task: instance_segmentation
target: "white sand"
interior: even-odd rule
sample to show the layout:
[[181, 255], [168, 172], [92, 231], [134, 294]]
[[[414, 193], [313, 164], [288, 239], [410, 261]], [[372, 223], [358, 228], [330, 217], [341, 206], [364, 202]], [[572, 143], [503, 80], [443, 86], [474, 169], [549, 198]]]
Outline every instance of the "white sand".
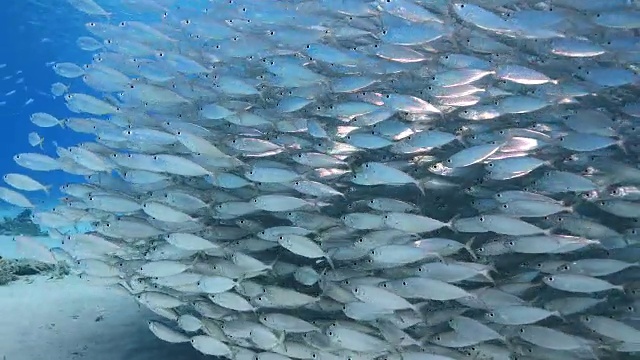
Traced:
[[146, 320], [158, 318], [146, 309], [140, 308], [132, 297], [123, 295], [112, 289], [87, 285], [84, 281], [72, 275], [60, 280], [50, 280], [45, 275], [26, 278], [0, 287], [0, 360], [73, 360], [77, 359], [98, 360], [188, 360], [213, 359], [197, 352], [188, 344], [169, 344], [158, 339], [147, 329]]
[[[0, 287], [0, 360], [73, 360], [77, 359], [98, 360], [187, 360], [214, 359], [200, 354], [188, 344], [170, 344], [156, 338], [146, 326], [149, 319], [159, 320], [155, 314], [137, 304], [133, 297], [110, 288], [93, 286], [73, 275], [60, 279], [51, 279], [44, 275], [24, 278]], [[11, 236], [0, 236], [0, 258], [20, 258], [25, 256], [16, 245]], [[49, 247], [60, 246], [60, 241], [47, 237], [38, 237], [38, 241]]]

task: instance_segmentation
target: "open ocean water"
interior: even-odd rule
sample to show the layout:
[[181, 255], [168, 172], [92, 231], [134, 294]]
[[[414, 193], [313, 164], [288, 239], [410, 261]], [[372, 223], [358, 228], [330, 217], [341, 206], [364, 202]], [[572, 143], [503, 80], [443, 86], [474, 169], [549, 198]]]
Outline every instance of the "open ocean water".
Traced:
[[[0, 11], [0, 265], [0, 305], [0, 355], [5, 360], [88, 359], [133, 359], [227, 358], [237, 360], [639, 359], [640, 350], [640, 2], [632, 0], [224, 0], [7, 0]], [[25, 259], [55, 269], [47, 274], [14, 277], [7, 259]], [[104, 341], [96, 335], [99, 323], [106, 335]], [[76, 345], [59, 337], [68, 332]]]

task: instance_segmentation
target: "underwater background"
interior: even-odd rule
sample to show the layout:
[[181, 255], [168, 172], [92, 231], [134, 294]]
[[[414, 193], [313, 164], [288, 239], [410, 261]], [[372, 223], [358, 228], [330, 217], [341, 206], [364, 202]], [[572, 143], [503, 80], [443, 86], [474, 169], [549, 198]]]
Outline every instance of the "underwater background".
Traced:
[[7, 0], [0, 11], [0, 358], [4, 360], [203, 359], [264, 360], [639, 359], [640, 350], [640, 2], [631, 0], [219, 0]]

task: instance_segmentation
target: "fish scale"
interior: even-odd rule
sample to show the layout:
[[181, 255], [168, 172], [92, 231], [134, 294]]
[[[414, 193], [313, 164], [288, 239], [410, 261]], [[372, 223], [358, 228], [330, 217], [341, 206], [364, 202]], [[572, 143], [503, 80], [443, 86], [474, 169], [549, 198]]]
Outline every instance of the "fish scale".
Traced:
[[[637, 220], [640, 211], [637, 130], [639, 8], [637, 2], [622, 0], [473, 0], [308, 0], [277, 2], [250, 0], [180, 4], [165, 0], [68, 0], [69, 8], [91, 19], [70, 42], [91, 55], [88, 65], [68, 57], [48, 64], [60, 80], [50, 86], [54, 101], [67, 106], [74, 118], [44, 107], [33, 111], [29, 125], [41, 128], [25, 137], [36, 152], [16, 154], [12, 160], [23, 169], [2, 177], [14, 189], [0, 188], [0, 201], [33, 211], [32, 221], [63, 241], [63, 248], [49, 249], [26, 235], [16, 238], [27, 257], [44, 262], [69, 261], [85, 281], [99, 285], [124, 283], [123, 290], [163, 318], [147, 325], [163, 341], [189, 344], [204, 354], [240, 359], [394, 359], [527, 358], [536, 352], [556, 358], [633, 358], [639, 329], [619, 307], [638, 297]], [[39, 173], [57, 170], [86, 177], [60, 188], [65, 197], [51, 209], [30, 198], [35, 190], [50, 191]], [[69, 144], [48, 131], [51, 126], [71, 139], [76, 132], [92, 140], [49, 149], [43, 139]], [[75, 226], [88, 234], [70, 235], [65, 231]]]

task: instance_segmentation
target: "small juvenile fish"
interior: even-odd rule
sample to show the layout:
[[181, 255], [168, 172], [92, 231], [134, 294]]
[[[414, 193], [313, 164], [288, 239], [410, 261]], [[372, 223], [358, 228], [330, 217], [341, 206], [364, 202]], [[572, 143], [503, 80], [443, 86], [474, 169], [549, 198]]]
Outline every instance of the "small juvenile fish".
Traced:
[[202, 291], [208, 294], [216, 294], [225, 292], [231, 289], [237, 285], [237, 282], [233, 279], [221, 276], [205, 275], [196, 283], [197, 287]]
[[275, 212], [288, 211], [296, 210], [303, 207], [312, 205], [310, 203], [301, 199], [295, 197], [282, 195], [262, 195], [257, 197], [252, 200], [254, 206], [257, 208], [262, 210]]
[[482, 215], [478, 218], [479, 224], [487, 230], [500, 234], [516, 236], [533, 235], [545, 233], [545, 230], [522, 220], [508, 216], [502, 215], [495, 215], [490, 214], [486, 215]]
[[560, 350], [575, 350], [583, 348], [588, 345], [587, 340], [553, 329], [541, 326], [533, 325], [528, 325], [520, 328], [518, 335], [524, 340], [547, 349]]
[[271, 313], [260, 316], [258, 319], [262, 324], [278, 331], [285, 331], [289, 333], [302, 333], [314, 331], [319, 331], [318, 327], [306, 321], [290, 315], [275, 313]]
[[219, 340], [209, 336], [205, 335], [196, 335], [189, 340], [193, 347], [200, 352], [206, 355], [223, 356], [231, 356], [232, 352], [230, 348], [225, 344]]
[[17, 246], [17, 249], [21, 256], [31, 259], [49, 264], [58, 264], [58, 261], [55, 256], [50, 249], [43, 244], [37, 240], [31, 237], [27, 236], [16, 236], [14, 240]]
[[583, 293], [589, 293], [613, 290], [624, 291], [624, 287], [620, 285], [615, 285], [600, 279], [588, 276], [576, 274], [555, 274], [543, 278], [544, 283], [551, 287], [568, 292]]
[[614, 259], [579, 259], [579, 260], [568, 262], [558, 267], [558, 271], [565, 273], [576, 274], [596, 277], [605, 276], [616, 273], [631, 267], [638, 266], [638, 264], [630, 263]]
[[156, 219], [167, 222], [183, 223], [184, 222], [194, 221], [195, 219], [189, 215], [185, 213], [178, 210], [174, 209], [169, 206], [156, 202], [145, 202], [141, 207], [144, 212], [150, 216]]
[[488, 158], [495, 153], [500, 149], [501, 145], [491, 144], [486, 144], [482, 145], [479, 145], [467, 148], [462, 150], [448, 158], [445, 162], [445, 165], [456, 168], [461, 167], [469, 166], [483, 161]]
[[181, 249], [199, 251], [215, 249], [219, 248], [219, 246], [212, 242], [199, 236], [187, 233], [173, 233], [166, 236], [167, 242]]
[[640, 337], [640, 330], [625, 324], [619, 321], [602, 316], [590, 315], [584, 315], [579, 318], [583, 325], [597, 333], [616, 340], [624, 342], [636, 342]]
[[33, 208], [35, 207], [30, 200], [20, 193], [10, 189], [4, 187], [0, 187], [0, 200], [1, 200], [15, 206], [25, 208]]
[[177, 331], [170, 328], [162, 323], [155, 321], [148, 321], [148, 326], [151, 331], [155, 336], [164, 341], [172, 343], [182, 343], [190, 341], [189, 337]]
[[513, 306], [499, 307], [485, 314], [485, 318], [489, 321], [504, 325], [525, 325], [535, 323], [552, 316], [559, 316], [558, 311], [549, 311], [544, 309], [522, 305], [511, 305]]
[[331, 257], [325, 253], [323, 249], [314, 241], [304, 236], [292, 234], [283, 234], [278, 237], [277, 240], [280, 245], [293, 253], [307, 258], [314, 259], [322, 258], [326, 259], [329, 264], [333, 269], [334, 266]]
[[37, 146], [41, 148], [39, 149], [43, 149], [44, 138], [43, 138], [36, 132], [30, 132], [28, 135], [28, 141], [30, 145], [34, 147]]
[[44, 191], [48, 196], [51, 186], [47, 186], [43, 185], [30, 177], [22, 174], [11, 173], [3, 175], [3, 179], [6, 183], [19, 190], [28, 191]]
[[31, 122], [40, 127], [44, 128], [58, 126], [64, 127], [64, 121], [60, 120], [49, 114], [40, 112], [41, 113], [35, 113], [30, 116]]
[[176, 275], [184, 272], [191, 267], [190, 266], [179, 262], [167, 260], [160, 260], [162, 261], [149, 262], [141, 266], [138, 272], [143, 275], [149, 277], [166, 277]]
[[395, 212], [385, 213], [383, 218], [384, 223], [391, 228], [407, 232], [408, 233], [423, 233], [433, 231], [445, 227], [452, 227], [452, 222], [444, 223], [426, 216], [414, 214]]
[[547, 83], [557, 84], [558, 80], [553, 80], [547, 76], [535, 70], [523, 66], [512, 64], [511, 64], [498, 67], [494, 75], [496, 78], [511, 81], [515, 83], [526, 85], [541, 85]]

